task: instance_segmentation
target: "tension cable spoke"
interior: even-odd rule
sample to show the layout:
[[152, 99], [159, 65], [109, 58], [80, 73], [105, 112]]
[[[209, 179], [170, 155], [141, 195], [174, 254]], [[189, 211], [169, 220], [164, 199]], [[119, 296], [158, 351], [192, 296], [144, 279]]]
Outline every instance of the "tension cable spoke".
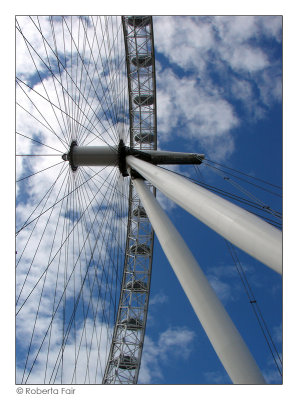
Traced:
[[17, 134], [26, 138], [30, 140], [40, 144], [46, 147], [51, 148], [51, 149], [56, 151], [60, 153], [62, 156], [63, 152], [63, 151], [56, 149], [39, 141], [35, 139], [29, 137], [16, 131], [16, 135]]
[[268, 347], [276, 366], [281, 377], [282, 373], [280, 366], [278, 364], [277, 359], [278, 357], [281, 367], [282, 365], [282, 361], [279, 355], [278, 351], [271, 335], [267, 324], [264, 318], [260, 308], [249, 283], [245, 272], [239, 259], [235, 248], [232, 244], [225, 240], [226, 245], [230, 253], [241, 281], [245, 291], [250, 304], [251, 304], [254, 313], [260, 328]]
[[261, 179], [243, 172], [230, 167], [228, 167], [224, 165], [214, 161], [210, 160], [206, 158], [203, 160], [202, 160], [204, 163], [204, 160], [223, 167], [230, 170], [234, 171], [238, 173], [246, 176], [252, 179], [258, 180], [259, 181], [276, 188], [281, 189], [283, 188], [279, 186], [268, 182], [268, 181]]

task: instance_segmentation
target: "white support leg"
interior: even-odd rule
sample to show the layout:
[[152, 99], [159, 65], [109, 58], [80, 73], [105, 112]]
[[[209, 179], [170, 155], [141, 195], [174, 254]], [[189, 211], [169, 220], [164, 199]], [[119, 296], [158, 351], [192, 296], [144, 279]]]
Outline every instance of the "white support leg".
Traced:
[[282, 272], [282, 234], [280, 231], [249, 212], [227, 201], [207, 190], [174, 173], [155, 166], [129, 155], [126, 159], [128, 165], [138, 172], [168, 197], [215, 231], [232, 243], [241, 249], [271, 268], [281, 274]]
[[182, 238], [167, 216], [162, 209], [153, 195], [147, 188], [142, 179], [134, 179], [133, 182], [139, 196], [161, 245], [176, 275], [182, 286], [210, 341], [219, 358], [234, 384], [264, 384], [266, 383], [255, 361], [235, 326], [211, 287], [203, 272]]

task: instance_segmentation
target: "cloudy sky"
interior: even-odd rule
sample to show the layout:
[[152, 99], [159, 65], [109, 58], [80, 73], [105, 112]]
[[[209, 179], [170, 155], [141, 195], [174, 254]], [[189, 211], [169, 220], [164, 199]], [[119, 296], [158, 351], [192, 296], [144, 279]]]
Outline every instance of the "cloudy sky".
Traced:
[[[272, 210], [281, 211], [280, 189], [282, 173], [281, 169], [282, 145], [281, 127], [282, 85], [282, 19], [278, 17], [154, 17], [154, 31], [157, 86], [158, 145], [161, 149], [204, 153], [211, 162], [197, 170], [192, 167], [174, 169], [178, 172], [244, 198], [244, 190], [246, 198], [270, 206]], [[153, 384], [219, 384], [230, 383], [229, 378], [220, 364], [156, 240], [153, 265], [152, 289], [143, 358], [139, 382]], [[281, 379], [244, 288], [226, 243], [199, 222], [159, 194], [158, 198], [190, 247], [213, 287], [243, 336], [268, 383], [280, 383]], [[281, 356], [281, 280], [279, 276], [237, 249], [237, 255], [270, 331], [279, 356]], [[43, 93], [42, 83], [25, 56], [26, 49], [24, 45], [17, 55], [17, 73], [22, 80]], [[63, 167], [58, 165], [49, 170], [33, 184], [20, 186], [22, 195], [18, 218], [38, 195], [44, 179], [53, 179], [53, 169]], [[244, 176], [252, 183], [265, 187], [267, 192], [238, 179], [231, 185], [223, 179], [230, 170], [217, 170], [221, 164], [263, 180], [256, 181]], [[57, 249], [46, 249], [48, 241], [45, 236], [32, 267], [25, 265], [21, 275], [31, 267], [33, 279], [46, 251], [50, 259]], [[42, 116], [47, 110], [42, 103], [38, 114], [28, 100], [20, 84], [17, 89], [32, 113], [43, 123]], [[47, 277], [49, 286], [68, 278], [62, 276], [57, 263], [56, 270], [50, 270]], [[42, 125], [38, 129], [39, 135], [34, 135], [35, 139], [53, 138], [48, 144], [54, 148], [58, 138], [46, 134], [50, 127]], [[35, 125], [22, 117], [20, 112], [19, 127], [24, 135], [30, 134]], [[17, 173], [36, 171], [34, 161], [17, 164]], [[40, 306], [41, 326], [48, 324], [45, 311], [49, 306], [46, 299]], [[17, 149], [24, 153], [31, 149], [27, 140], [21, 140]], [[26, 297], [34, 283], [29, 278], [20, 295]], [[98, 201], [109, 196], [108, 187], [103, 184]], [[120, 237], [124, 223], [121, 212], [116, 223]], [[49, 76], [36, 56], [41, 72], [41, 80], [47, 80]], [[91, 320], [87, 320], [85, 328], [78, 332], [78, 337], [91, 330]], [[50, 129], [59, 130], [59, 124], [52, 114]], [[59, 197], [65, 188], [56, 186], [51, 196]], [[27, 324], [27, 315], [20, 322], [23, 334]], [[51, 335], [60, 334], [58, 325], [53, 324]], [[33, 235], [41, 237], [43, 226], [39, 226]], [[106, 250], [97, 248], [98, 257], [104, 257]], [[66, 353], [72, 351], [75, 342], [70, 340]], [[42, 52], [42, 42], [37, 41], [34, 48]], [[52, 221], [58, 220], [58, 209], [53, 212]], [[272, 213], [262, 215], [279, 222]], [[81, 279], [75, 272], [72, 276], [74, 283]], [[47, 87], [54, 97], [54, 83]], [[55, 228], [54, 224], [45, 234], [52, 235]], [[104, 171], [101, 176], [101, 184], [109, 172]], [[96, 194], [96, 188], [90, 187], [90, 194]], [[102, 135], [110, 131], [102, 127]], [[73, 291], [73, 283], [66, 290]], [[275, 186], [266, 185], [263, 181], [269, 182]], [[50, 165], [46, 159], [43, 167]], [[122, 187], [118, 180], [119, 193]], [[70, 217], [64, 214], [64, 220]], [[59, 151], [64, 151], [60, 144]]]
[[[282, 98], [281, 59], [282, 21], [279, 17], [155, 17], [154, 25], [157, 73], [158, 131], [160, 148], [206, 153], [207, 158], [281, 186], [281, 102]], [[182, 300], [184, 296], [157, 244], [155, 250], [152, 291], [151, 317], [148, 327], [148, 335], [152, 335], [146, 346], [141, 379], [148, 379], [151, 374], [151, 383], [228, 383], [229, 379], [221, 366], [216, 361], [216, 357], [198, 323], [190, 317], [193, 313], [189, 305]], [[192, 250], [214, 289], [234, 320], [249, 346], [268, 382], [273, 383], [281, 382], [278, 372], [273, 366], [271, 357], [247, 299], [235, 266], [223, 239], [218, 237], [179, 209], [173, 207], [169, 213]], [[280, 278], [244, 254], [237, 250], [246, 275], [267, 315], [277, 348], [281, 351], [281, 282]], [[222, 185], [222, 176], [218, 171], [202, 167], [199, 179], [230, 191], [231, 186]], [[281, 211], [280, 198], [265, 192], [256, 192], [248, 184], [247, 189]], [[277, 163], [273, 166], [270, 160], [274, 153]], [[156, 368], [150, 368], [153, 357]], [[186, 173], [194, 175], [193, 171], [185, 169]], [[168, 346], [168, 355], [163, 354]], [[182, 336], [185, 345], [181, 346]], [[161, 333], [155, 332], [158, 327]], [[163, 350], [155, 351], [162, 346]]]

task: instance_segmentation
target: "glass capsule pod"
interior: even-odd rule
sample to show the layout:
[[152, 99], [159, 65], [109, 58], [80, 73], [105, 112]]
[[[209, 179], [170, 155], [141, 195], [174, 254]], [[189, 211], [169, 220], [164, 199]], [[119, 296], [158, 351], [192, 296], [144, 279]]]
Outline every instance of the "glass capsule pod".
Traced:
[[143, 206], [138, 206], [137, 208], [133, 210], [133, 214], [135, 217], [146, 218], [147, 218], [147, 215], [145, 210]]
[[145, 133], [140, 133], [135, 136], [134, 138], [136, 142], [149, 143], [153, 143], [154, 141], [154, 135], [153, 133], [149, 133], [143, 132]]
[[126, 285], [126, 289], [131, 290], [138, 292], [141, 292], [147, 290], [147, 283], [143, 281], [139, 280], [135, 280], [133, 281], [129, 281]]
[[148, 106], [153, 104], [154, 102], [154, 96], [152, 95], [141, 95], [139, 96], [135, 96], [133, 101], [134, 101], [135, 104], [141, 106]]
[[143, 325], [143, 321], [139, 320], [140, 319], [130, 317], [130, 318], [125, 319], [121, 321], [121, 324], [125, 326], [128, 330], [136, 331], [137, 330], [142, 329]]
[[149, 248], [146, 244], [142, 243], [143, 244], [135, 244], [130, 247], [130, 253], [132, 254], [145, 255], [150, 253], [150, 249]]
[[152, 56], [150, 55], [139, 55], [136, 57], [132, 58], [132, 61], [131, 59], [132, 64], [138, 67], [148, 67], [152, 65]]
[[114, 360], [114, 365], [121, 369], [132, 370], [132, 369], [136, 369], [137, 365], [137, 359], [134, 357], [126, 355], [122, 355], [120, 356]]
[[150, 17], [148, 16], [130, 16], [132, 17], [128, 17], [127, 21], [130, 26], [137, 27], [145, 26], [149, 25], [150, 21]]

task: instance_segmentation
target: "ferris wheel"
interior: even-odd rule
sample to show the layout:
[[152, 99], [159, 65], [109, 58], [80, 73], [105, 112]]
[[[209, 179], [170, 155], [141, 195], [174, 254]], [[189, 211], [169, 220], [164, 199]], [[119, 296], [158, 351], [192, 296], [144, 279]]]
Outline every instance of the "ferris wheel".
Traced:
[[149, 300], [154, 236], [155, 232], [219, 358], [235, 383], [265, 383], [264, 379], [233, 323], [214, 294], [196, 261], [155, 199], [156, 188], [227, 239], [281, 274], [281, 233], [276, 228], [177, 175], [158, 166], [165, 164], [202, 164], [204, 154], [157, 151], [155, 56], [152, 18], [148, 16], [113, 17], [85, 16], [40, 17], [34, 16], [16, 18], [17, 56], [16, 101], [17, 105], [16, 142], [17, 155], [16, 264], [16, 303], [17, 383], [33, 383], [66, 384], [87, 383], [120, 384], [137, 383], [143, 349]]

